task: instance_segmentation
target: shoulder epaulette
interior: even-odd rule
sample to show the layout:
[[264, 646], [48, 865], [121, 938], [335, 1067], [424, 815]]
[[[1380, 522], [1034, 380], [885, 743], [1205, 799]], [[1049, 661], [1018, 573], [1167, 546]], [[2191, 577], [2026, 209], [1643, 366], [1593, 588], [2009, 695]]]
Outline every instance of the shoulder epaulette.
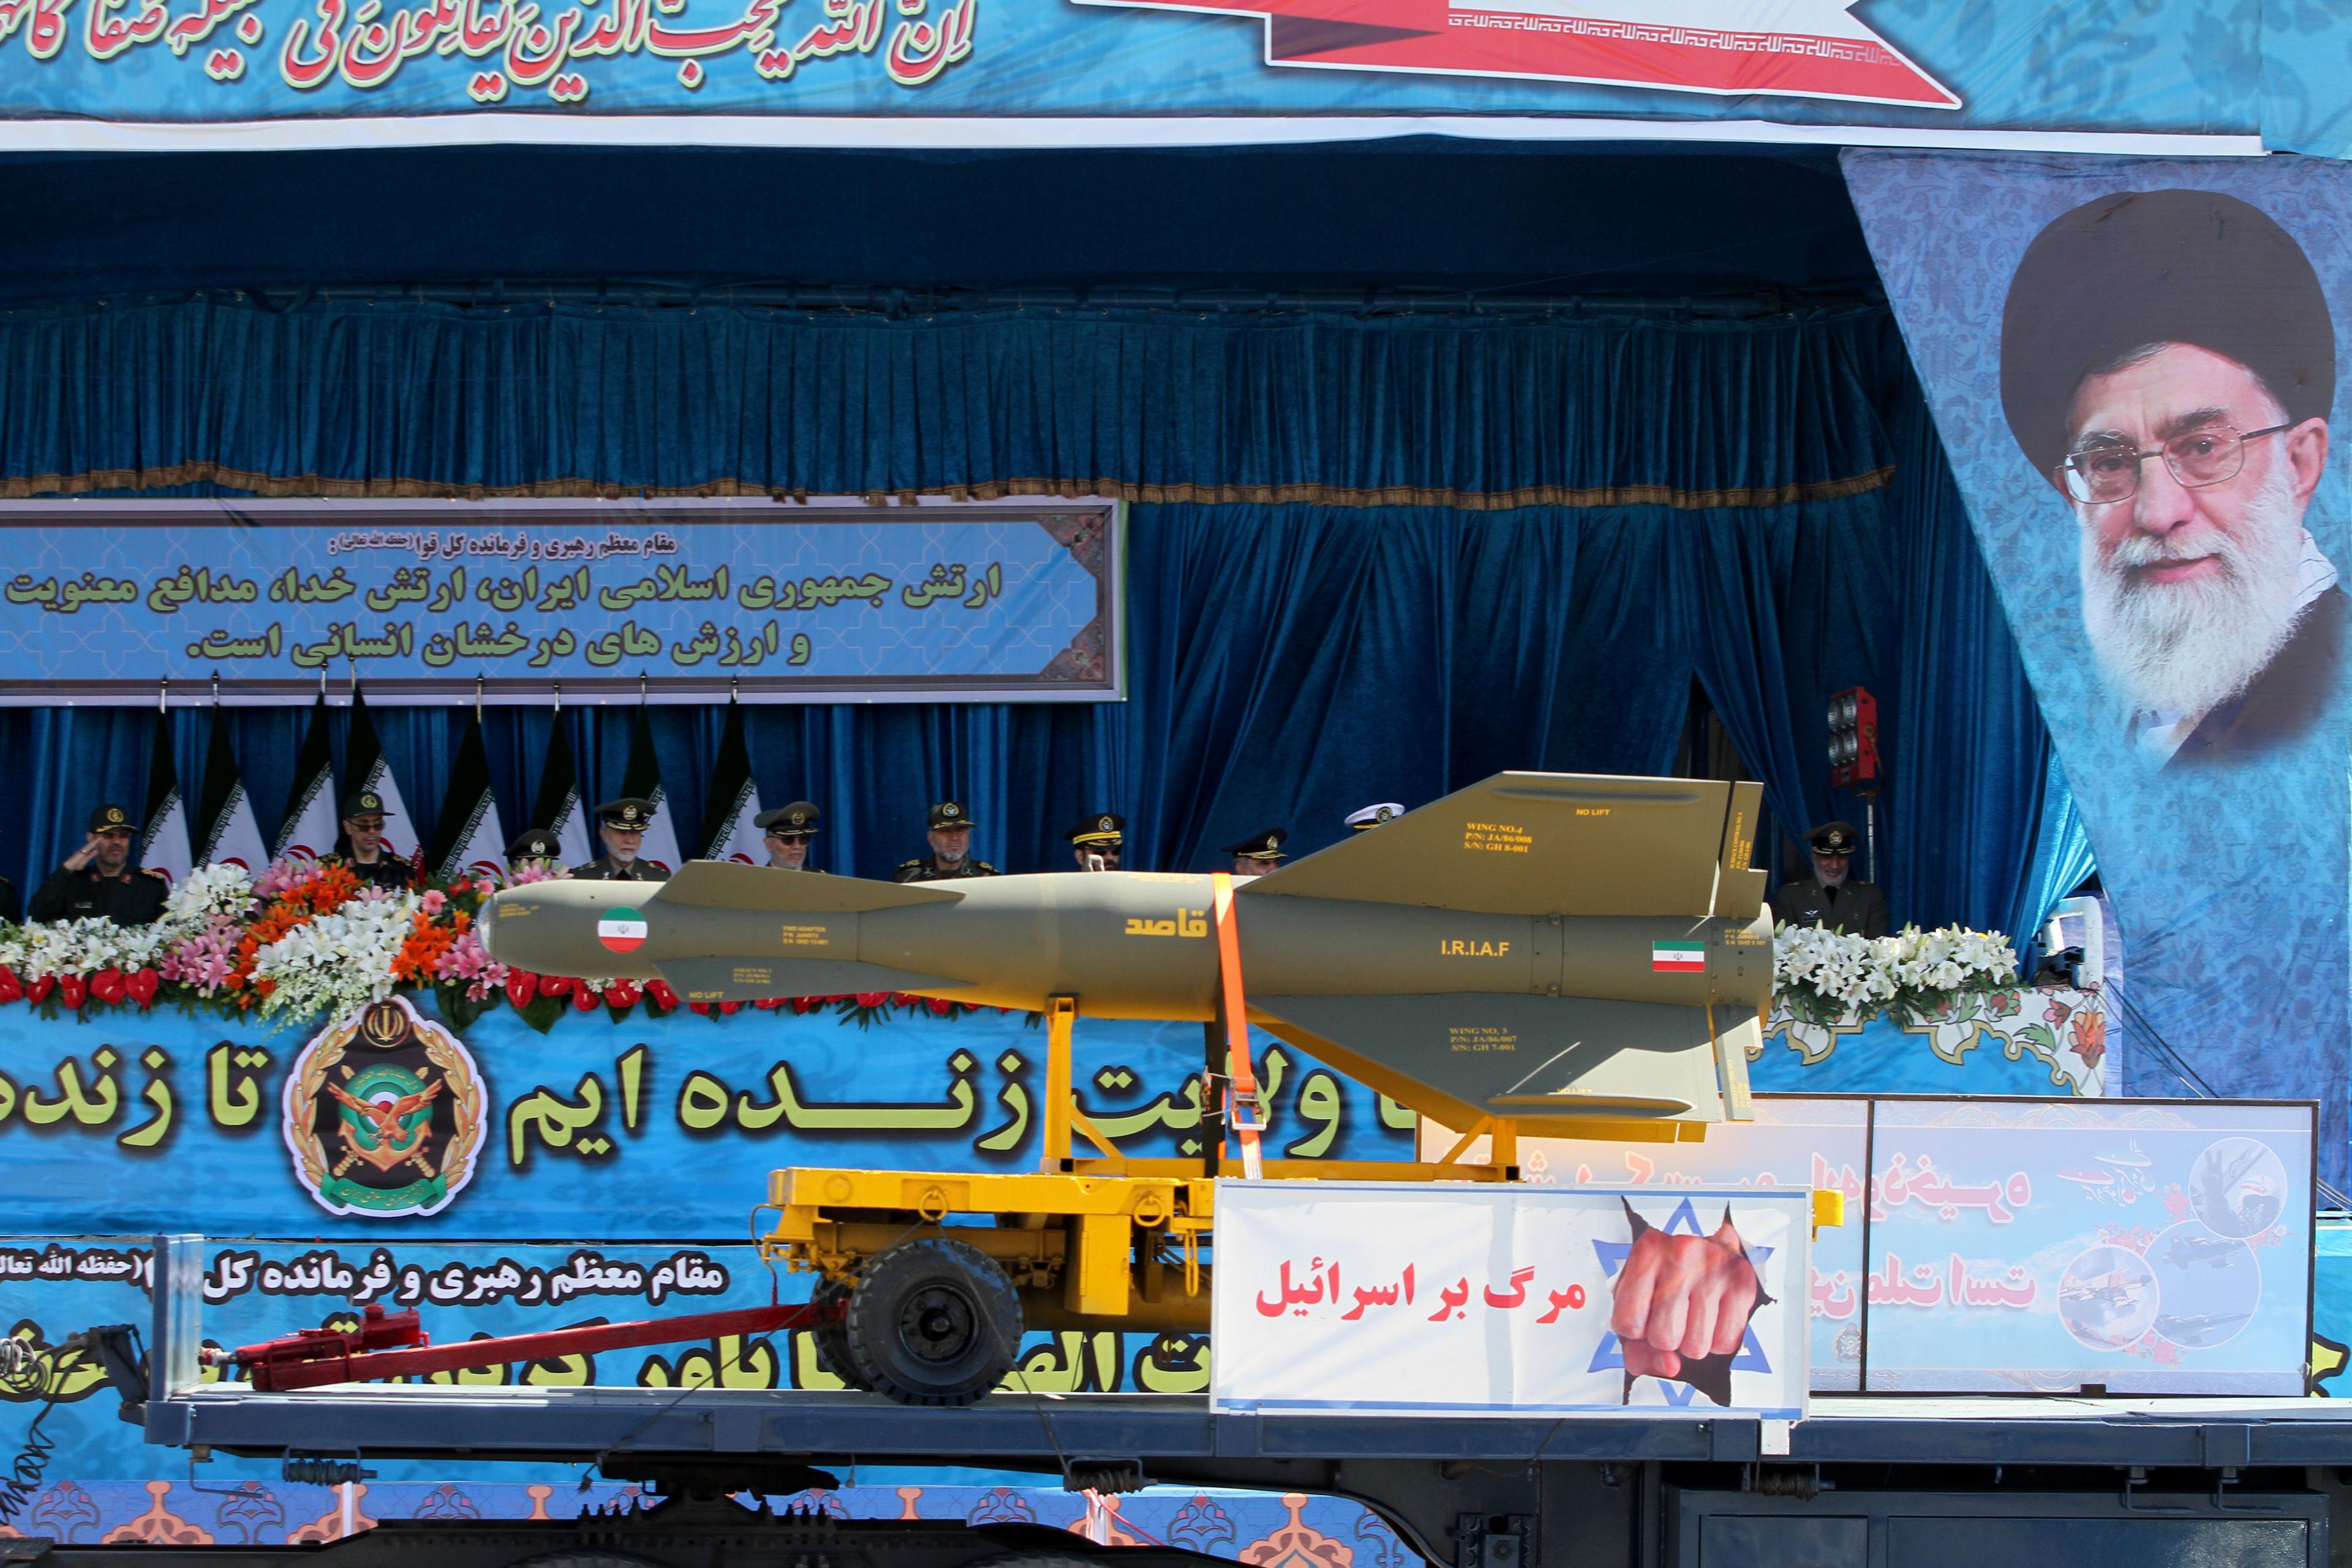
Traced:
[[987, 874], [1000, 874], [992, 865], [983, 860], [975, 860], [971, 863], [977, 871]]
[[654, 859], [646, 858], [642, 863], [667, 875], [671, 873], [671, 868], [667, 864]]
[[900, 871], [917, 868], [924, 864], [924, 858], [919, 857], [903, 861], [898, 868]]
[[169, 879], [159, 870], [143, 867], [140, 868], [143, 874], [164, 880]]

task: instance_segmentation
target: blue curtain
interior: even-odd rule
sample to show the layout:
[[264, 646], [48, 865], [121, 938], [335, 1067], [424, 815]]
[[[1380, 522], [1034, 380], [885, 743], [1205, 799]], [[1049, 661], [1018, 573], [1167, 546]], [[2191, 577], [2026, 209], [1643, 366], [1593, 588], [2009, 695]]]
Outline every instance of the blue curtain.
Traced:
[[[1301, 853], [1338, 839], [1346, 812], [1378, 799], [1417, 805], [1506, 766], [1654, 773], [1672, 766], [1693, 680], [1703, 686], [1785, 825], [1860, 814], [1827, 786], [1825, 696], [1857, 683], [1878, 692], [1891, 722], [1881, 874], [1898, 918], [2003, 925], [2068, 847], [2053, 816], [2047, 744], [1888, 318], [1860, 310], [1754, 322], [1030, 313], [891, 322], [755, 311], [310, 306], [281, 313], [200, 300], [110, 311], [16, 311], [0, 318], [0, 485], [22, 493], [613, 493], [641, 490], [1111, 492], [1129, 497], [1130, 700], [1123, 704], [759, 707], [746, 726], [762, 799], [814, 798], [827, 812], [820, 864], [876, 876], [920, 850], [923, 807], [950, 795], [975, 809], [979, 853], [1010, 870], [1067, 865], [1063, 829], [1100, 808], [1129, 816], [1132, 865], [1201, 868], [1228, 839], [1282, 825]], [[142, 800], [152, 711], [72, 708], [0, 711], [0, 743], [21, 763], [0, 781], [0, 864], [32, 879], [74, 843], [95, 799]], [[466, 711], [377, 707], [373, 713], [419, 837], [429, 832]], [[649, 715], [681, 841], [693, 850], [720, 710], [659, 706]], [[234, 744], [265, 834], [276, 829], [307, 710], [236, 710]], [[548, 709], [488, 710], [492, 778], [510, 830], [522, 826], [552, 721]], [[634, 704], [564, 710], [591, 796], [618, 791]], [[172, 719], [184, 789], [199, 776], [205, 717], [183, 708]]]

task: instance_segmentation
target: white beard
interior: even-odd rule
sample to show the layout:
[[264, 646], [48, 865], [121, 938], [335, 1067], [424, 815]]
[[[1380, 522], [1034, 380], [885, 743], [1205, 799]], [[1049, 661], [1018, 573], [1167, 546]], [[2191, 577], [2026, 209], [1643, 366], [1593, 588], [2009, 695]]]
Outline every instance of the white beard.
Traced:
[[[2236, 535], [2200, 528], [2197, 543], [2183, 551], [2144, 534], [2128, 534], [2103, 560], [2096, 537], [2087, 527], [2082, 531], [2080, 563], [2085, 627], [2105, 679], [2137, 710], [2199, 716], [2244, 691], [2286, 644], [2301, 614], [2298, 589], [2303, 533], [2289, 472], [2281, 463], [2247, 509], [2247, 526]], [[2209, 552], [2221, 567], [2219, 576], [2192, 584], [2137, 581], [2129, 569]]]

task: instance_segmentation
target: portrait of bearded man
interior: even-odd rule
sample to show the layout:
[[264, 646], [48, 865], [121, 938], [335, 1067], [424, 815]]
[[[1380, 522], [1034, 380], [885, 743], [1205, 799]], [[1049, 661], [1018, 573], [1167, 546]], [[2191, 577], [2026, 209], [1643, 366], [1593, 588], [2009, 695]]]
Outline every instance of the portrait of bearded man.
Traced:
[[2012, 277], [2004, 310], [2000, 370], [2003, 409], [2014, 438], [2073, 516], [2084, 632], [2135, 752], [2155, 766], [2240, 763], [2312, 731], [2339, 687], [2347, 601], [2336, 569], [2305, 522], [2326, 467], [2336, 373], [2335, 331], [2316, 273], [2296, 240], [2260, 208], [2215, 192], [2167, 190], [2107, 195], [2062, 215], [2036, 237]]

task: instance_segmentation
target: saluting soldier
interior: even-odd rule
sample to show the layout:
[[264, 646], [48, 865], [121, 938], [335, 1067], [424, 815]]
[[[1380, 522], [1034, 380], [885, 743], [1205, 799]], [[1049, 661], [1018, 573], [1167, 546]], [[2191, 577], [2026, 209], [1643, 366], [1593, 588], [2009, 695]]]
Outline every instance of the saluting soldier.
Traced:
[[652, 802], [637, 797], [621, 797], [595, 807], [604, 855], [572, 870], [572, 879], [610, 881], [663, 882], [671, 875], [671, 868], [659, 862], [638, 858], [643, 837], [656, 813]]
[[950, 800], [936, 804], [929, 813], [927, 839], [932, 853], [904, 862], [893, 874], [892, 880], [901, 884], [1000, 875], [996, 868], [970, 855], [970, 844], [972, 823], [962, 804]]
[[533, 828], [521, 834], [507, 846], [504, 853], [510, 877], [530, 869], [540, 874], [568, 875], [567, 869], [561, 865], [562, 845], [559, 835], [545, 828]]
[[1353, 832], [1360, 832], [1382, 826], [1403, 814], [1405, 809], [1401, 804], [1391, 802], [1369, 805], [1349, 815], [1345, 819], [1345, 826]]
[[1252, 877], [1272, 872], [1285, 857], [1282, 846], [1288, 837], [1286, 829], [1274, 826], [1223, 848], [1219, 853], [1232, 857], [1232, 874], [1237, 877]]
[[341, 801], [341, 826], [348, 847], [338, 858], [363, 883], [394, 890], [404, 890], [412, 886], [415, 873], [408, 861], [388, 851], [383, 842], [387, 813], [380, 795], [364, 789], [346, 795]]
[[54, 922], [88, 918], [105, 918], [121, 926], [144, 926], [158, 920], [169, 892], [169, 881], [161, 872], [131, 868], [130, 854], [139, 826], [121, 805], [100, 805], [90, 816], [86, 843], [36, 890], [29, 913], [33, 921]]
[[762, 812], [754, 818], [754, 826], [763, 831], [769, 868], [789, 870], [824, 872], [806, 865], [813, 836], [819, 830], [821, 813], [815, 805], [801, 799], [772, 810]]
[[1781, 923], [1825, 928], [1852, 935], [1874, 938], [1887, 934], [1888, 915], [1882, 891], [1874, 884], [1848, 879], [1852, 855], [1858, 844], [1858, 834], [1851, 824], [1835, 820], [1814, 830], [1807, 838], [1815, 875], [1811, 880], [1784, 885], [1770, 900], [1776, 916]]
[[1116, 871], [1122, 868], [1124, 818], [1113, 813], [1100, 812], [1082, 819], [1066, 837], [1073, 847], [1075, 861], [1081, 871]]

